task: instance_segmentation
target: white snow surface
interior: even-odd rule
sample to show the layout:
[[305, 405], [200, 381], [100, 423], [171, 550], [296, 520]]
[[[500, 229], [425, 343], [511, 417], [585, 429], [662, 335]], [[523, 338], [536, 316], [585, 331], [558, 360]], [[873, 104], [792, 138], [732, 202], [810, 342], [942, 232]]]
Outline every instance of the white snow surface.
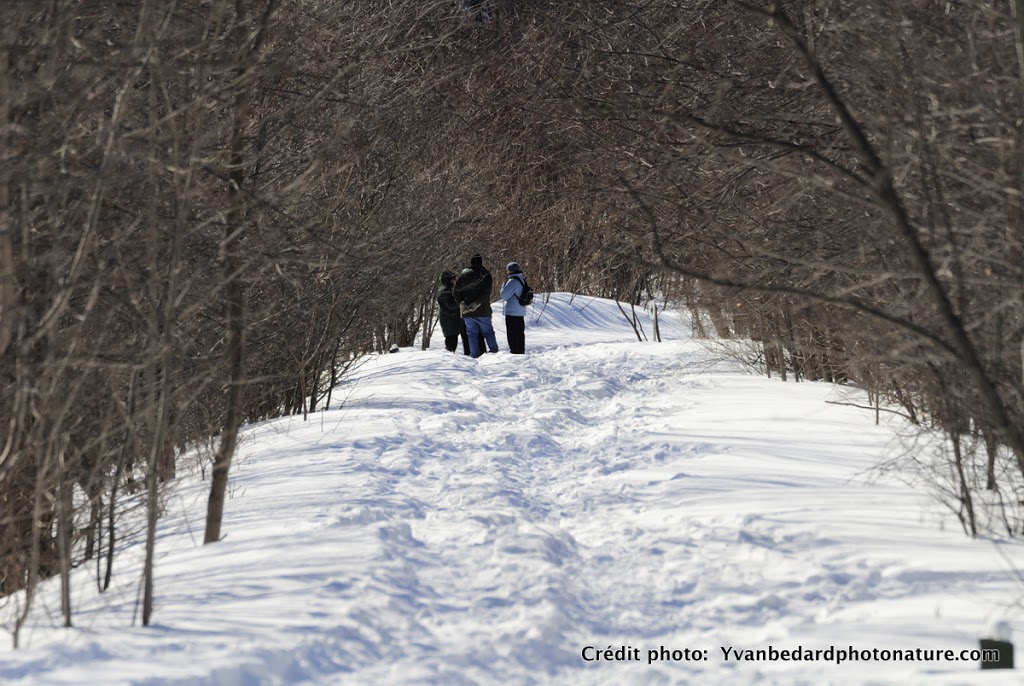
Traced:
[[[1015, 684], [1017, 672], [981, 670], [974, 661], [790, 660], [741, 661], [724, 657], [723, 648], [742, 650], [973, 650], [997, 622], [1019, 631], [1024, 551], [1016, 542], [965, 537], [958, 523], [923, 491], [877, 473], [875, 467], [902, 448], [897, 436], [907, 427], [844, 404], [851, 389], [757, 377], [715, 356], [691, 338], [688, 318], [663, 314], [663, 342], [639, 342], [616, 304], [603, 299], [540, 294], [527, 323], [527, 356], [486, 355], [478, 360], [445, 352], [439, 331], [430, 348], [369, 357], [337, 389], [327, 411], [248, 426], [236, 460], [221, 543], [201, 546], [208, 485], [197, 467], [180, 477], [165, 505], [157, 549], [155, 626], [138, 626], [142, 537], [124, 542], [110, 591], [97, 593], [94, 569], [80, 568], [74, 577], [75, 628], [62, 629], [55, 579], [39, 595], [18, 651], [0, 645], [0, 683], [23, 685], [136, 684], [367, 684]], [[587, 661], [598, 653], [587, 645], [640, 659]], [[0, 600], [0, 615], [9, 630], [14, 605]], [[507, 351], [499, 307], [494, 318], [501, 347]], [[649, 663], [649, 651], [668, 650]]]

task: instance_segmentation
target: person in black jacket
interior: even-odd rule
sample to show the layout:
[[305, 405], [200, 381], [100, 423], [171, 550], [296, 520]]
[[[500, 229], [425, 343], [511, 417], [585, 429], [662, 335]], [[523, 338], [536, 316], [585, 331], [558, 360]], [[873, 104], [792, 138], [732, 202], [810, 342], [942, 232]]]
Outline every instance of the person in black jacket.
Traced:
[[456, 280], [455, 295], [460, 307], [469, 340], [470, 354], [475, 359], [484, 353], [477, 336], [481, 334], [486, 342], [488, 351], [492, 353], [499, 352], [491, 319], [492, 313], [490, 302], [493, 286], [493, 279], [489, 271], [484, 267], [481, 255], [475, 254], [471, 259], [469, 270], [464, 270], [461, 276]]
[[[456, 302], [456, 307], [459, 311], [463, 352], [464, 355], [469, 356], [470, 352], [469, 339], [466, 330], [466, 325], [465, 320], [462, 316], [460, 307], [458, 302]], [[478, 350], [485, 350], [485, 340], [482, 332], [478, 332], [476, 337], [478, 342]], [[468, 274], [472, 271], [468, 266], [462, 270], [460, 276]], [[454, 287], [453, 289], [453, 297], [454, 295]]]
[[440, 324], [445, 341], [445, 348], [450, 352], [456, 351], [460, 335], [463, 339], [464, 349], [468, 355], [468, 345], [465, 335], [465, 330], [458, 303], [455, 298], [454, 291], [456, 276], [452, 271], [444, 271], [439, 277], [439, 289], [437, 297]]

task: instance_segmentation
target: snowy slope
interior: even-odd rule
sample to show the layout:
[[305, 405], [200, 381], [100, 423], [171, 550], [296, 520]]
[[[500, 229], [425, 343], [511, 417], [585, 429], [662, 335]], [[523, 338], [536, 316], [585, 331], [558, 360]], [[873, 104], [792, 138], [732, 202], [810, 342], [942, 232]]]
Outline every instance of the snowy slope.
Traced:
[[[290, 418], [248, 427], [234, 474], [222, 543], [200, 546], [207, 485], [194, 475], [182, 479], [168, 505], [158, 549], [156, 627], [133, 627], [142, 551], [137, 543], [120, 557], [113, 590], [98, 596], [90, 569], [76, 577], [76, 628], [61, 630], [56, 596], [42, 596], [19, 651], [0, 644], [0, 684], [661, 684], [752, 683], [1003, 684], [1017, 672], [979, 672], [977, 662], [741, 661], [724, 657], [723, 649], [917, 649], [970, 650], [995, 621], [1007, 620], [1019, 630], [1024, 552], [1016, 543], [968, 540], [950, 517], [918, 491], [866, 477], [894, 445], [894, 427], [879, 426], [862, 410], [828, 403], [844, 396], [830, 385], [782, 383], [744, 373], [700, 349], [684, 320], [664, 322], [665, 343], [640, 343], [613, 302], [556, 294], [528, 321], [526, 356], [488, 355], [476, 360], [434, 349], [371, 357], [335, 392], [335, 406], [308, 419]], [[608, 647], [635, 661], [586, 661]], [[648, 650], [669, 652], [648, 665]], [[14, 608], [0, 604], [5, 621]]]

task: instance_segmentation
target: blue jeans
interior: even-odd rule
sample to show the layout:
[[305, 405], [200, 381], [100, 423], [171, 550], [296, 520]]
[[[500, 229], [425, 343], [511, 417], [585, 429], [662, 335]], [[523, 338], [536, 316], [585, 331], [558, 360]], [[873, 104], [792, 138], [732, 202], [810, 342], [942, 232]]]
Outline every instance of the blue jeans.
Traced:
[[480, 357], [484, 351], [479, 349], [479, 342], [478, 335], [482, 334], [485, 340], [489, 352], [495, 353], [498, 352], [498, 347], [495, 334], [490, 317], [466, 317], [464, 320], [466, 325], [467, 337], [469, 338], [470, 356], [474, 358]]

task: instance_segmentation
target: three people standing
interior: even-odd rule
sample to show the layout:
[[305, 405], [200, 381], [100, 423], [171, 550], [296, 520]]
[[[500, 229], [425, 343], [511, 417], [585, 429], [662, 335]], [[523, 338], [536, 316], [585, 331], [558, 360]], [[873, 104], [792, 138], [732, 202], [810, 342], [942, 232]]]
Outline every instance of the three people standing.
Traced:
[[[481, 255], [474, 254], [469, 265], [458, 277], [452, 271], [443, 271], [440, 277], [437, 299], [441, 329], [445, 339], [445, 350], [455, 352], [461, 334], [464, 353], [476, 358], [481, 356], [486, 350], [493, 353], [499, 352], [492, 320], [491, 295], [493, 288], [493, 277], [484, 266]], [[508, 344], [511, 354], [525, 354], [525, 316], [527, 311], [520, 299], [526, 288], [526, 280], [518, 262], [510, 262], [506, 267], [507, 279], [501, 289], [500, 297], [503, 302]]]

